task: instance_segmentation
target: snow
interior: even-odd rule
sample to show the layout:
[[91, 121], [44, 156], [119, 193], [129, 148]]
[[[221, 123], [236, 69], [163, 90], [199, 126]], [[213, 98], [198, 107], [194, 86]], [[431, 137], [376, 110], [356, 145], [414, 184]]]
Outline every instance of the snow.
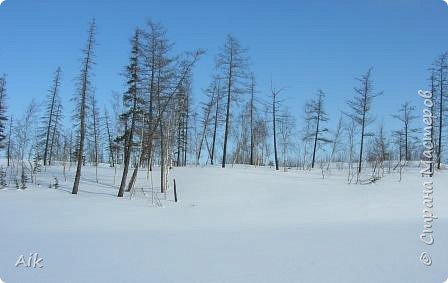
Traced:
[[[418, 238], [423, 228], [422, 180], [417, 168], [406, 169], [402, 182], [398, 182], [398, 175], [392, 174], [372, 185], [347, 185], [345, 173], [335, 170], [323, 180], [319, 170], [313, 171], [289, 170], [276, 172], [271, 168], [238, 166], [233, 168], [201, 167], [174, 168], [171, 174], [178, 186], [179, 203], [174, 203], [172, 185], [166, 195], [151, 192], [145, 169], [140, 171], [137, 187], [144, 188], [146, 195], [137, 193], [134, 198], [116, 198], [117, 189], [113, 182], [114, 169], [106, 167], [99, 167], [99, 185], [95, 181], [94, 167], [84, 167], [79, 195], [70, 195], [74, 167], [70, 169], [68, 182], [64, 182], [60, 166], [49, 168], [38, 177], [39, 187], [30, 186], [25, 190], [8, 189], [0, 191], [1, 205], [0, 277], [5, 282], [275, 282], [444, 282], [448, 276], [448, 193], [446, 189], [448, 172], [441, 172], [434, 177], [434, 211], [438, 218], [433, 225], [435, 241], [434, 246], [427, 246]], [[43, 268], [14, 267], [17, 260], [22, 254], [26, 259], [30, 253], [36, 253], [43, 258]], [[422, 251], [430, 253], [433, 263], [429, 268], [418, 261]], [[60, 189], [47, 188], [54, 175], [58, 177]], [[158, 173], [157, 167], [153, 174], [153, 183], [157, 187]], [[157, 196], [163, 207], [152, 204], [152, 198]], [[118, 185], [120, 170], [115, 181]]]

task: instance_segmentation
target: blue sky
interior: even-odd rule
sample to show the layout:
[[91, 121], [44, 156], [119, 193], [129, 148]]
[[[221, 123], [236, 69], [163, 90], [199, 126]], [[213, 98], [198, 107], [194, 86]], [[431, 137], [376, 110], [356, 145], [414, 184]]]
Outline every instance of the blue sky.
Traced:
[[71, 106], [69, 101], [74, 91], [74, 79], [78, 72], [80, 53], [86, 39], [87, 23], [92, 17], [96, 18], [98, 27], [95, 74], [94, 81], [100, 101], [105, 104], [110, 98], [112, 91], [122, 91], [124, 83], [120, 73], [127, 61], [129, 50], [129, 40], [135, 27], [144, 25], [148, 19], [163, 23], [168, 30], [168, 37], [176, 44], [175, 51], [184, 51], [203, 47], [207, 52], [195, 70], [193, 90], [196, 102], [202, 98], [201, 90], [208, 85], [213, 67], [213, 60], [227, 34], [231, 33], [240, 40], [243, 46], [249, 48], [253, 69], [259, 84], [260, 96], [267, 96], [271, 77], [275, 86], [287, 88], [284, 94], [285, 103], [296, 117], [300, 118], [304, 102], [320, 88], [326, 91], [328, 96], [328, 111], [334, 123], [341, 110], [347, 109], [344, 101], [352, 96], [356, 78], [372, 66], [377, 89], [385, 94], [376, 100], [374, 111], [378, 121], [383, 121], [390, 127], [395, 124], [390, 117], [405, 100], [412, 100], [420, 107], [417, 91], [427, 86], [427, 69], [435, 57], [442, 52], [448, 50], [448, 5], [441, 0], [395, 0], [299, 1], [234, 0], [220, 1], [204, 0], [114, 1], [6, 0], [0, 7], [0, 73], [7, 73], [10, 114], [19, 116], [33, 96], [40, 101], [45, 97], [55, 70], [60, 65], [63, 70], [63, 85], [61, 93], [64, 99], [66, 116], [70, 116]]

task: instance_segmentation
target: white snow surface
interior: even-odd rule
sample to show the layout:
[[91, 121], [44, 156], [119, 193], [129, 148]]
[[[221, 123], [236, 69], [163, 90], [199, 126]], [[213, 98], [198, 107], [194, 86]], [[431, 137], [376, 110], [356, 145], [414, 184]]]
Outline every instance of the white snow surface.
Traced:
[[[61, 166], [53, 166], [38, 176], [39, 187], [31, 185], [25, 190], [8, 189], [0, 190], [0, 277], [5, 283], [26, 282], [205, 282], [257, 282], [355, 282], [359, 283], [402, 282], [444, 282], [448, 276], [448, 172], [439, 172], [434, 178], [434, 212], [439, 218], [433, 224], [435, 243], [431, 246], [426, 245], [418, 238], [423, 229], [423, 195], [422, 178], [417, 168], [407, 169], [400, 183], [396, 174], [391, 174], [371, 185], [348, 185], [345, 174], [333, 169], [332, 174], [322, 179], [320, 170], [306, 171], [291, 169], [287, 172], [275, 171], [271, 168], [238, 166], [233, 168], [203, 167], [174, 168], [170, 175], [177, 183], [179, 202], [174, 203], [172, 184], [166, 195], [157, 194], [163, 207], [153, 206], [149, 180], [145, 169], [141, 169], [136, 188], [144, 188], [146, 195], [139, 193], [131, 200], [128, 193], [123, 199], [116, 198], [117, 186], [113, 184], [114, 168], [99, 167], [99, 184], [95, 180], [94, 167], [84, 167], [78, 196], [70, 194], [74, 167], [70, 170], [67, 182], [63, 180]], [[36, 253], [43, 258], [43, 268], [14, 267], [21, 254], [27, 259], [30, 253]], [[420, 263], [419, 256], [424, 250], [431, 255], [432, 265], [428, 267]], [[59, 179], [60, 189], [47, 188], [55, 175]], [[158, 168], [154, 168], [153, 177], [154, 185], [158, 184]]]

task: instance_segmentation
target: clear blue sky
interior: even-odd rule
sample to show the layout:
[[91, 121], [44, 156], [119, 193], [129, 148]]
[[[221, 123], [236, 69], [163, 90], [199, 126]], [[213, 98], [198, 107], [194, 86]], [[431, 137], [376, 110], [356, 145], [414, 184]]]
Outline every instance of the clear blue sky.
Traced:
[[163, 23], [168, 30], [168, 37], [176, 43], [176, 50], [181, 51], [202, 48], [208, 52], [195, 69], [194, 86], [195, 101], [200, 99], [201, 91], [209, 82], [213, 66], [213, 59], [228, 32], [235, 35], [245, 47], [249, 48], [255, 74], [259, 83], [260, 95], [267, 96], [271, 75], [276, 86], [286, 88], [285, 96], [291, 111], [299, 118], [305, 100], [312, 96], [318, 88], [324, 89], [329, 96], [328, 111], [333, 121], [337, 120], [338, 111], [346, 109], [345, 100], [353, 95], [354, 79], [373, 65], [377, 89], [384, 91], [384, 96], [377, 99], [375, 111], [378, 120], [384, 120], [389, 126], [390, 114], [395, 113], [403, 101], [408, 100], [421, 103], [416, 94], [417, 90], [425, 87], [428, 74], [426, 69], [437, 55], [448, 49], [448, 5], [441, 0], [366, 0], [326, 1], [320, 0], [304, 1], [228, 0], [224, 1], [202, 0], [107, 1], [13, 0], [6, 0], [0, 7], [0, 73], [7, 73], [10, 114], [20, 115], [31, 98], [43, 99], [49, 87], [54, 70], [60, 65], [63, 70], [63, 86], [61, 94], [64, 98], [67, 117], [71, 112], [70, 98], [74, 91], [74, 78], [78, 74], [80, 53], [86, 39], [87, 22], [93, 17], [97, 19], [98, 28], [94, 82], [101, 102], [106, 103], [113, 91], [123, 91], [122, 78], [119, 73], [127, 62], [129, 51], [129, 39], [135, 27], [144, 25], [148, 19]]

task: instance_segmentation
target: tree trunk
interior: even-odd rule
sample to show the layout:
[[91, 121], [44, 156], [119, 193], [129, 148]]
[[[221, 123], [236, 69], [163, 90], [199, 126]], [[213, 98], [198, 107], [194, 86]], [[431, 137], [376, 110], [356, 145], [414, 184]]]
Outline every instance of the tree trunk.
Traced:
[[317, 115], [316, 129], [314, 141], [313, 155], [312, 160], [312, 168], [314, 168], [315, 164], [315, 160], [317, 145], [319, 130], [320, 117], [320, 113], [317, 113], [318, 117]]
[[233, 54], [231, 50], [230, 56], [230, 60], [228, 77], [227, 92], [227, 97], [226, 114], [225, 131], [224, 138], [223, 153], [222, 164], [222, 168], [225, 168], [226, 162], [227, 148], [227, 144], [229, 129], [230, 109], [231, 98], [231, 94], [233, 70]]
[[109, 160], [111, 167], [114, 167], [115, 165], [114, 151], [113, 150], [114, 148], [111, 134], [110, 130], [109, 119], [107, 112], [106, 111], [105, 116], [106, 128], [108, 140], [109, 146]]
[[273, 128], [274, 144], [274, 148], [275, 164], [276, 170], [279, 170], [278, 158], [277, 149], [276, 131], [276, 104], [275, 95], [274, 93], [273, 100]]
[[184, 123], [185, 127], [184, 146], [184, 152], [183, 165], [186, 166], [187, 164], [187, 156], [188, 138], [188, 133], [189, 115], [189, 102], [188, 93], [186, 93], [186, 108], [185, 125]]
[[7, 153], [7, 167], [11, 166], [10, 165], [11, 153], [11, 141], [12, 129], [13, 119], [11, 115], [10, 120], [10, 122], [8, 138]]
[[251, 91], [250, 110], [250, 165], [254, 165], [254, 135], [253, 122], [254, 94], [254, 82], [252, 81], [251, 87]]
[[442, 141], [443, 117], [443, 90], [443, 85], [444, 81], [443, 76], [443, 67], [441, 67], [440, 70], [440, 100], [439, 119], [439, 128], [438, 147], [438, 160], [437, 169], [441, 169], [442, 149]]
[[368, 93], [367, 89], [367, 85], [365, 90], [364, 97], [364, 105], [362, 117], [361, 134], [361, 140], [359, 157], [358, 166], [358, 179], [359, 177], [360, 172], [361, 174], [362, 168], [363, 149], [365, 130], [365, 122], [366, 116], [367, 98]]
[[219, 85], [218, 85], [216, 102], [216, 106], [214, 126], [212, 142], [211, 154], [210, 159], [211, 165], [215, 164], [214, 163], [214, 159], [215, 147], [217, 131], [218, 124], [219, 106], [219, 98], [220, 100], [219, 91]]

